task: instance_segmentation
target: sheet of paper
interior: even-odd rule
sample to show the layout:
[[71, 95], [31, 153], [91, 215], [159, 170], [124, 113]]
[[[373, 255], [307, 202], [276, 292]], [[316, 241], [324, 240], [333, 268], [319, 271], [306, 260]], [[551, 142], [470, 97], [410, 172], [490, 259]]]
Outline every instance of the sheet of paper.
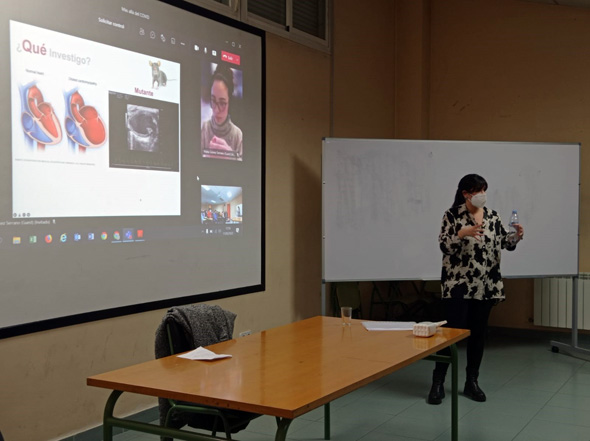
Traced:
[[177, 357], [193, 360], [212, 360], [231, 357], [233, 356], [226, 354], [217, 354], [213, 352], [202, 347], [198, 347], [192, 351], [179, 355]]
[[411, 321], [369, 321], [361, 323], [368, 331], [385, 331], [408, 330], [413, 330], [413, 325], [417, 322]]

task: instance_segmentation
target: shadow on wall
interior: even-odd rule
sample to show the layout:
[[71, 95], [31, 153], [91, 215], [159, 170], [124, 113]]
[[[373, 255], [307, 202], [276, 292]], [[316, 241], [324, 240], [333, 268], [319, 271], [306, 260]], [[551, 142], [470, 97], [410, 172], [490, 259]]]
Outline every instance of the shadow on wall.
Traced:
[[321, 196], [322, 192], [321, 183], [321, 177], [300, 160], [294, 157], [294, 228], [293, 232], [294, 252], [294, 274], [295, 288], [294, 310], [297, 317], [310, 317], [321, 314], [321, 218], [322, 206]]

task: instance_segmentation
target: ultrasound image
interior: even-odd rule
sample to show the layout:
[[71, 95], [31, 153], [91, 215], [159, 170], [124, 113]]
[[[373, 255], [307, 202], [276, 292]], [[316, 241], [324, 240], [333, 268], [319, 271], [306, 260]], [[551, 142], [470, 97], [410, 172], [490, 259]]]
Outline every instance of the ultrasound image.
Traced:
[[159, 150], [159, 115], [160, 110], [128, 103], [126, 116], [127, 136], [127, 141], [128, 149], [132, 151], [155, 152]]

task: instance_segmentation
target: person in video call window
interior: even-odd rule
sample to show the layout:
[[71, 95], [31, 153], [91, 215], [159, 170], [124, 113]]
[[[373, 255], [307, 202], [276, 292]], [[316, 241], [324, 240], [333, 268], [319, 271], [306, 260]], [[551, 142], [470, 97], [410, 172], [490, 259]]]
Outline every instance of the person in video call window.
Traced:
[[[447, 327], [469, 329], [471, 333], [467, 340], [467, 361], [464, 394], [472, 400], [482, 402], [487, 400], [485, 394], [480, 388], [478, 382], [479, 371], [484, 351], [484, 343], [488, 320], [492, 307], [505, 298], [500, 267], [501, 249], [512, 251], [523, 236], [523, 226], [515, 223], [516, 233], [507, 233], [497, 212], [485, 207], [487, 183], [480, 175], [470, 174], [463, 177], [458, 185], [453, 206], [444, 213], [439, 238], [440, 248], [443, 254], [441, 279], [442, 287], [442, 298], [446, 313]], [[427, 400], [428, 404], [440, 404], [445, 395], [444, 384], [448, 363], [437, 362], [433, 374], [433, 383]], [[450, 348], [445, 348], [439, 354], [450, 355]]]
[[204, 157], [222, 157], [234, 159], [241, 159], [242, 155], [242, 131], [231, 120], [229, 112], [234, 90], [233, 72], [230, 68], [220, 63], [215, 70], [211, 83], [211, 92], [210, 103], [212, 111], [212, 118], [202, 123], [201, 138], [201, 152]]

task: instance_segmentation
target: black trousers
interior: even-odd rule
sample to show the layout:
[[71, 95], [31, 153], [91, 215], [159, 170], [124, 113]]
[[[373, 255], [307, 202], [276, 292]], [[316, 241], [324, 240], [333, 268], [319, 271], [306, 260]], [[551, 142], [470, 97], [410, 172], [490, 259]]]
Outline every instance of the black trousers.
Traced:
[[[446, 313], [447, 326], [453, 328], [469, 329], [471, 333], [467, 340], [467, 362], [466, 371], [468, 376], [478, 376], [481, 363], [483, 357], [486, 333], [489, 316], [492, 308], [495, 304], [495, 301], [485, 300], [463, 299], [442, 299], [445, 305]], [[434, 376], [445, 376], [450, 364], [437, 362], [434, 371]], [[451, 355], [450, 348], [445, 348], [437, 353], [441, 355]]]

